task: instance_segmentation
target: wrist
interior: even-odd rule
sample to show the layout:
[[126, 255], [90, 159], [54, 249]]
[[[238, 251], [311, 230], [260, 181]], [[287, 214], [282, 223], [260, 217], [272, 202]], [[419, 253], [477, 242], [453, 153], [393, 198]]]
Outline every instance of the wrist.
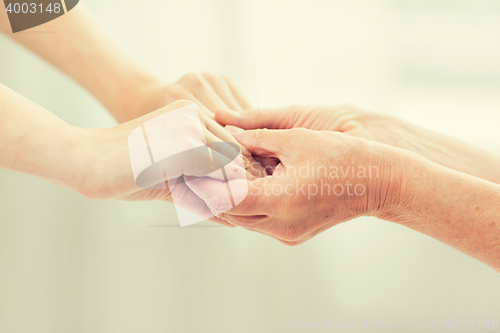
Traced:
[[90, 166], [93, 160], [93, 150], [91, 147], [92, 137], [94, 131], [100, 131], [97, 129], [82, 128], [71, 126], [67, 130], [67, 135], [70, 146], [71, 152], [69, 161], [70, 165], [70, 170], [73, 170], [71, 183], [68, 187], [80, 194], [86, 196], [86, 185], [91, 178], [90, 174], [91, 170]]
[[77, 160], [79, 175], [77, 192], [87, 198], [95, 200], [106, 200], [118, 198], [123, 195], [137, 190], [137, 186], [135, 182], [130, 163], [128, 140], [130, 132], [137, 127], [137, 123], [132, 121], [128, 123], [105, 129], [79, 129], [75, 136], [78, 148], [78, 156]]
[[369, 215], [377, 217], [384, 220], [401, 223], [407, 220], [406, 215], [412, 208], [416, 188], [413, 186], [415, 179], [422, 171], [417, 171], [420, 167], [421, 157], [411, 152], [398, 148], [388, 146], [383, 144], [373, 143], [374, 148], [371, 157], [371, 164], [377, 167], [377, 177], [371, 178], [369, 186], [370, 190], [373, 194], [369, 208]]
[[398, 214], [400, 209], [400, 199], [402, 187], [404, 183], [404, 168], [409, 152], [380, 143], [346, 135], [347, 141], [340, 147], [347, 147], [347, 151], [339, 150], [338, 140], [343, 137], [333, 132], [323, 132], [337, 139], [335, 144], [329, 150], [333, 152], [331, 165], [338, 164], [337, 172], [330, 173], [333, 183], [340, 184], [346, 185], [340, 188], [347, 191], [333, 191], [334, 194], [340, 193], [345, 194], [348, 199], [344, 205], [350, 217], [369, 216], [374, 216], [385, 219], [389, 216]]
[[384, 203], [379, 211], [374, 215], [381, 219], [399, 224], [416, 229], [419, 222], [419, 212], [424, 204], [435, 199], [430, 198], [435, 192], [427, 186], [435, 186], [439, 181], [439, 174], [448, 170], [426, 159], [415, 153], [398, 148], [394, 148], [389, 160], [390, 168], [390, 173], [387, 190], [382, 192], [383, 197], [385, 197]]

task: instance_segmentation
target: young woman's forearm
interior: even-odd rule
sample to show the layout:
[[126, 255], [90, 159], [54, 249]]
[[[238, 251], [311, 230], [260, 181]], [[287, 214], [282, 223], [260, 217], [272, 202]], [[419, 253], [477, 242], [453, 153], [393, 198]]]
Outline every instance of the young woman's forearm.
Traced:
[[[124, 110], [115, 107], [117, 100], [123, 96], [129, 97], [144, 87], [158, 84], [157, 78], [146, 72], [125, 54], [104, 31], [88, 12], [83, 4], [79, 4], [67, 14], [40, 26], [32, 28], [29, 32], [48, 31], [52, 33], [28, 34], [14, 34], [9, 36], [64, 72], [80, 84], [99, 100], [117, 119], [132, 118], [130, 115], [126, 117], [121, 114]], [[2, 3], [0, 7], [0, 21], [4, 29], [7, 16]]]
[[32, 175], [39, 177], [56, 184], [78, 191], [81, 186], [80, 182], [82, 169], [81, 152], [79, 145], [80, 139], [83, 135], [83, 131], [70, 126], [40, 106], [24, 98], [7, 87], [0, 85], [0, 168]]
[[437, 239], [485, 263], [500, 272], [500, 186], [496, 184], [453, 170], [438, 165], [418, 157], [414, 156], [419, 162], [405, 168], [405, 172], [402, 176], [403, 182], [401, 186], [402, 191], [400, 213], [386, 215], [381, 218], [399, 223]]

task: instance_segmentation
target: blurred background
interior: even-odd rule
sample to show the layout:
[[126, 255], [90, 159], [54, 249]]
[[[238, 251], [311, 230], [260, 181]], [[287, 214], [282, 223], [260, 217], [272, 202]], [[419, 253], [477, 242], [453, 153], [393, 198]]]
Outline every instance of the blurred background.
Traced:
[[[372, 218], [363, 218], [337, 226], [299, 247], [287, 247], [272, 239], [240, 229], [228, 229], [205, 222], [190, 228], [180, 228], [172, 205], [163, 203], [95, 202], [30, 176], [0, 170], [0, 332], [219, 332], [289, 332], [291, 320], [343, 322], [360, 319], [391, 323], [421, 321], [426, 332], [428, 320], [439, 320], [440, 332], [447, 319], [500, 320], [500, 275], [490, 268], [430, 238], [400, 226]], [[500, 2], [495, 0], [310, 0], [254, 1], [218, 0], [147, 0], [86, 0], [86, 4], [106, 28], [136, 60], [170, 83], [187, 73], [208, 71], [227, 74], [234, 80], [254, 106], [280, 106], [295, 103], [348, 103], [396, 116], [500, 153]], [[0, 35], [0, 82], [40, 104], [74, 126], [109, 127], [116, 123], [88, 93], [62, 74], [9, 40], [6, 35]]]

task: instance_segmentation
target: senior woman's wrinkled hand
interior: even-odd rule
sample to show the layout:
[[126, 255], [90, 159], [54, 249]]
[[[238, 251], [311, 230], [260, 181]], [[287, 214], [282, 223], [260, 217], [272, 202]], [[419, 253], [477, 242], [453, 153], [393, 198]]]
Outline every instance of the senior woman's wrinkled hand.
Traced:
[[[237, 140], [257, 155], [279, 158], [280, 162], [272, 176], [249, 182], [250, 196], [234, 209], [226, 213], [226, 219], [231, 223], [272, 236], [289, 245], [299, 244], [336, 224], [363, 215], [371, 215], [405, 226], [434, 238], [485, 263], [500, 272], [500, 180], [498, 170], [500, 158], [496, 155], [398, 121], [351, 108], [309, 107], [291, 107], [289, 108], [245, 112], [241, 114], [218, 112], [217, 121], [249, 129], [257, 127], [280, 128], [296, 128], [291, 130], [270, 130], [250, 131], [236, 135]], [[335, 172], [326, 177], [318, 173], [321, 167], [329, 167], [341, 171], [336, 177]], [[309, 174], [295, 176], [287, 171], [298, 168], [309, 170]], [[288, 187], [288, 193], [279, 189]], [[268, 195], [263, 194], [267, 187]], [[311, 130], [297, 128], [305, 127]]]
[[293, 105], [288, 107], [274, 108], [263, 108], [238, 112], [221, 109], [216, 111], [216, 120], [223, 125], [231, 125], [246, 129], [268, 128], [273, 129], [287, 129], [299, 127], [315, 130], [335, 131], [408, 150], [443, 166], [500, 184], [500, 175], [497, 170], [500, 165], [500, 155], [491, 152], [450, 137], [437, 133], [393, 117], [364, 110], [350, 105], [326, 106]]
[[[222, 214], [223, 218], [232, 224], [270, 236], [288, 245], [294, 245], [302, 243], [319, 233], [337, 224], [364, 215], [386, 214], [403, 201], [399, 197], [400, 175], [401, 168], [394, 161], [401, 150], [388, 146], [339, 133], [298, 128], [289, 130], [256, 130], [235, 134], [236, 139], [256, 156], [277, 158], [281, 161], [272, 175], [249, 181], [247, 185], [249, 189], [248, 196], [236, 207]], [[212, 193], [194, 190], [214, 212], [219, 210], [217, 196]], [[208, 178], [206, 182], [216, 182]]]

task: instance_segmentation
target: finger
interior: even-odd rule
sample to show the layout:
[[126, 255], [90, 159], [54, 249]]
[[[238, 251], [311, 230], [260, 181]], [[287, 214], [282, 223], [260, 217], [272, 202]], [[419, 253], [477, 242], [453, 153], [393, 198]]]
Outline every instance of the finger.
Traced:
[[213, 119], [214, 117], [214, 112], [210, 111], [200, 100], [196, 98], [194, 94], [189, 91], [186, 87], [179, 83], [173, 88], [171, 88], [165, 97], [164, 101], [167, 107], [174, 104], [178, 101], [191, 101], [196, 103], [203, 112]]
[[203, 200], [198, 197], [185, 183], [178, 183], [170, 195], [168, 201], [173, 203], [178, 206], [188, 210], [199, 216], [203, 218], [225, 226], [232, 227], [236, 226], [224, 220], [215, 217]]
[[209, 73], [204, 73], [202, 74], [215, 92], [223, 101], [227, 106], [229, 108], [235, 110], [242, 111], [243, 109], [233, 95], [228, 83], [220, 76]]
[[[261, 182], [252, 181], [234, 180], [230, 181], [226, 184], [211, 178], [205, 177], [203, 178], [189, 179], [189, 186], [207, 205], [212, 211], [218, 214], [226, 213], [232, 215], [244, 215], [248, 216], [255, 215], [266, 215], [271, 210], [268, 203], [264, 195], [260, 195], [263, 191]], [[228, 192], [228, 185], [232, 195], [235, 206], [229, 203], [225, 199]]]
[[210, 148], [226, 156], [231, 160], [235, 159], [240, 153], [240, 143], [230, 143], [223, 141], [218, 137], [211, 132], [206, 128], [204, 128], [204, 133], [207, 144]]
[[205, 117], [202, 115], [205, 125], [208, 130], [222, 141], [227, 142], [234, 143], [239, 146], [240, 153], [244, 156], [245, 160], [245, 165], [250, 166], [254, 159], [250, 152], [234, 138], [234, 136], [212, 119]]
[[[225, 157], [232, 162], [228, 165], [231, 167], [236, 166], [240, 169], [246, 172], [246, 179], [251, 180], [264, 174], [264, 172], [252, 165], [252, 163], [242, 154], [240, 152], [237, 145], [230, 143], [218, 141], [214, 141], [209, 143], [210, 147], [212, 151], [213, 159], [213, 167], [215, 171], [223, 167], [226, 167], [227, 163], [225, 159], [216, 159], [218, 153]], [[236, 178], [232, 178], [228, 176], [230, 180]], [[217, 139], [216, 137], [213, 138]]]
[[246, 129], [256, 129], [260, 128], [279, 129], [285, 129], [292, 128], [294, 123], [296, 123], [299, 114], [295, 112], [286, 112], [286, 108], [274, 108], [270, 109], [256, 109], [240, 112], [233, 111], [228, 109], [217, 109], [215, 112], [215, 120], [223, 125], [231, 125]]
[[234, 126], [230, 125], [226, 125], [224, 128], [230, 133], [231, 133], [231, 134], [244, 132], [244, 129]]
[[[179, 177], [184, 176], [204, 177], [208, 175], [221, 181], [228, 179], [247, 179], [247, 173], [242, 163], [236, 163], [239, 155], [233, 152], [232, 153], [236, 158], [230, 159], [224, 155], [205, 146], [199, 146], [171, 156], [158, 164], [159, 171], [154, 174], [163, 173], [161, 169], [162, 167], [170, 188]], [[224, 168], [225, 175], [213, 172]]]
[[200, 108], [204, 115], [205, 115], [210, 119], [215, 119], [215, 113], [213, 112], [199, 100], [193, 95], [192, 94], [191, 100], [193, 100]]
[[236, 140], [234, 136], [212, 119], [209, 118], [202, 114], [200, 116], [204, 122], [207, 129], [224, 142], [228, 142], [235, 143], [240, 146], [240, 151], [244, 158], [245, 168], [250, 171], [250, 173], [256, 177], [260, 177], [266, 174], [261, 164], [256, 161], [252, 155], [245, 146], [241, 144]]
[[[239, 155], [232, 161], [222, 154], [213, 150], [211, 151], [212, 155], [213, 166], [213, 172], [223, 169], [223, 176], [222, 180], [228, 181], [235, 180], [253, 180], [254, 178], [245, 168], [244, 164], [241, 160], [241, 156]], [[211, 174], [207, 175], [210, 176]]]
[[218, 108], [226, 108], [228, 107], [220, 97], [219, 97], [210, 84], [203, 75], [197, 74], [191, 74], [188, 78], [184, 80], [182, 84], [186, 85], [186, 88], [194, 94], [194, 96], [210, 110], [213, 111]]
[[288, 146], [293, 138], [290, 136], [290, 132], [287, 130], [275, 130], [260, 129], [256, 130], [251, 130], [234, 134], [234, 137], [254, 155], [260, 157], [275, 157], [280, 159], [284, 152], [284, 148]]
[[240, 144], [234, 137], [234, 136], [225, 129], [213, 119], [210, 118], [203, 114], [201, 114], [200, 117], [202, 121], [205, 125], [207, 129], [221, 140], [225, 142], [231, 142], [240, 145]]
[[[246, 180], [241, 180], [239, 189], [234, 186], [229, 186], [229, 182], [219, 181], [215, 179], [207, 177], [197, 178], [199, 177], [186, 177], [187, 184], [192, 191], [205, 202], [215, 216], [220, 215], [233, 208], [235, 202], [242, 201], [247, 192], [246, 185]], [[215, 173], [222, 173], [220, 170]], [[231, 181], [233, 184], [238, 181]]]
[[172, 203], [189, 211], [205, 219], [209, 219], [214, 217], [212, 212], [202, 199], [197, 196], [184, 182], [178, 182], [172, 189], [171, 193]]
[[[266, 159], [261, 159], [252, 155], [245, 147], [240, 144], [242, 154], [248, 161], [248, 166], [245, 168], [250, 169], [251, 174], [257, 177], [263, 177], [271, 173], [268, 172], [275, 169], [275, 165], [271, 165], [269, 166], [261, 161], [267, 162]], [[237, 133], [241, 133], [246, 131], [238, 127], [229, 125], [224, 127], [227, 131], [233, 135]], [[268, 164], [273, 164], [272, 162]]]
[[227, 77], [223, 76], [223, 78], [227, 83], [232, 93], [232, 94], [243, 110], [248, 110], [252, 108], [250, 104], [243, 95], [233, 82]]

